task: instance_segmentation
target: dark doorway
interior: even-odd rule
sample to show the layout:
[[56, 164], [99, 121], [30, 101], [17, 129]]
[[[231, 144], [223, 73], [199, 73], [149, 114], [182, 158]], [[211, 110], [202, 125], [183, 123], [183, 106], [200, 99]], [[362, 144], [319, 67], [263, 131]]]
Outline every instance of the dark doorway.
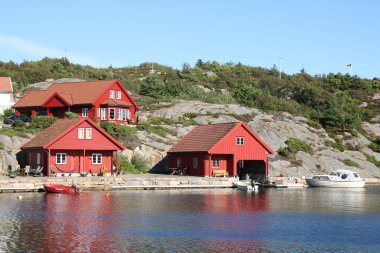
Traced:
[[56, 107], [58, 108], [53, 108], [52, 107], [51, 112], [54, 117], [60, 118], [64, 118], [65, 112], [66, 112], [66, 108], [60, 108]]
[[265, 179], [266, 165], [266, 163], [262, 160], [239, 160], [237, 164], [237, 171], [239, 178], [243, 180], [247, 179], [251, 179], [259, 181]]

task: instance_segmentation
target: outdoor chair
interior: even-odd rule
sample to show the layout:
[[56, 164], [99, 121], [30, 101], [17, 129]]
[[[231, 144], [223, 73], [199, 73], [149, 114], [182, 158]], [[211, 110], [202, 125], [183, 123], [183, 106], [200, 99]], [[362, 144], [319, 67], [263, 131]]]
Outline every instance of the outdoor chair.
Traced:
[[35, 177], [39, 177], [43, 169], [43, 167], [39, 165], [37, 167], [33, 172], [33, 176]]
[[30, 165], [26, 165], [24, 169], [22, 171], [21, 175], [24, 176], [28, 176], [30, 172]]

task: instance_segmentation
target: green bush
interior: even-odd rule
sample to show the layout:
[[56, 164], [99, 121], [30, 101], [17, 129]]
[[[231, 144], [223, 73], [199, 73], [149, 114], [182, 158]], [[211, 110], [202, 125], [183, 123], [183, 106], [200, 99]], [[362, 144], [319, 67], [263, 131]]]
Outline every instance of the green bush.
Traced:
[[15, 128], [22, 128], [26, 126], [26, 123], [21, 120], [17, 120], [13, 122], [12, 127]]
[[3, 117], [6, 118], [15, 114], [14, 110], [10, 108], [6, 108], [8, 109], [5, 109], [3, 113]]
[[126, 174], [138, 174], [141, 172], [137, 170], [134, 165], [130, 162], [126, 156], [121, 155], [118, 157], [118, 161], [123, 173]]
[[65, 117], [70, 118], [68, 119], [75, 118], [79, 118], [80, 116], [75, 113], [67, 111], [66, 113], [65, 111]]
[[47, 128], [57, 121], [58, 119], [54, 117], [46, 116], [33, 116], [32, 118], [31, 116], [31, 121], [29, 125], [29, 128], [32, 129], [42, 130]]
[[304, 141], [301, 140], [296, 138], [290, 138], [285, 142], [287, 145], [287, 147], [281, 148], [277, 151], [278, 153], [279, 154], [288, 157], [295, 154], [299, 151], [303, 151], [307, 153], [312, 153], [312, 149], [309, 144]]
[[151, 125], [150, 123], [144, 122], [137, 126], [137, 129], [141, 131], [145, 131], [149, 133], [152, 133], [158, 135], [162, 137], [166, 137], [167, 135], [171, 133], [170, 130], [164, 127], [155, 125]]
[[5, 146], [4, 145], [1, 141], [0, 143], [0, 150], [3, 150]]
[[299, 151], [303, 151], [307, 153], [311, 153], [312, 151], [312, 150], [309, 144], [304, 141], [301, 140], [296, 138], [289, 138], [286, 143], [290, 152], [295, 153]]
[[378, 161], [374, 156], [370, 156], [366, 158], [368, 159], [367, 160], [375, 165], [375, 166], [380, 167], [380, 161]]
[[148, 164], [148, 160], [146, 158], [139, 155], [133, 155], [131, 161], [132, 164], [136, 170], [141, 172], [144, 173], [148, 172], [149, 168]]
[[198, 116], [198, 114], [193, 112], [186, 112], [188, 113], [184, 113], [183, 116], [189, 118], [189, 119], [193, 119]]
[[110, 122], [102, 122], [100, 125], [105, 131], [111, 135], [130, 149], [132, 149], [139, 144], [138, 138], [137, 135], [137, 130], [135, 127], [131, 127], [114, 123]]
[[380, 153], [380, 140], [376, 140], [378, 141], [371, 142], [371, 145], [370, 143], [369, 148], [373, 150], [375, 152], [376, 152]]
[[342, 144], [342, 142], [337, 140], [336, 142], [332, 141], [326, 141], [325, 144], [327, 146], [332, 147], [342, 152], [346, 150], [347, 149], [345, 145]]
[[347, 160], [344, 160], [344, 164], [348, 166], [355, 167], [359, 167], [359, 164], [349, 159], [345, 159]]

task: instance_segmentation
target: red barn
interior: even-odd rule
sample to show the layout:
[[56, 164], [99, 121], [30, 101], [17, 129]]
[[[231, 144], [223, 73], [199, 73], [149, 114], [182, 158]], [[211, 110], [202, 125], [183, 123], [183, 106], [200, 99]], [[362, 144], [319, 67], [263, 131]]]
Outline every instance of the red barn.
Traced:
[[16, 114], [25, 114], [29, 116], [46, 115], [61, 118], [65, 117], [64, 112], [70, 111], [79, 115], [79, 116], [92, 119], [95, 118], [100, 122], [107, 121], [123, 124], [128, 123], [135, 123], [137, 119], [137, 113], [139, 109], [135, 101], [121, 83], [117, 80], [105, 80], [101, 81], [78, 82], [62, 83], [54, 83], [45, 90], [33, 90], [28, 93], [12, 107], [16, 110]]
[[249, 174], [253, 174], [255, 178], [263, 177], [268, 175], [268, 155], [274, 153], [272, 149], [265, 144], [244, 122], [233, 123], [202, 125], [197, 126], [179, 141], [168, 151], [170, 168], [186, 168], [187, 175], [211, 176], [217, 171], [223, 170], [231, 176], [238, 176], [243, 179]]
[[111, 173], [113, 166], [113, 155], [119, 150], [125, 149], [125, 147], [91, 120], [82, 118], [67, 119], [59, 120], [48, 128], [43, 131], [21, 147], [27, 154], [27, 164], [33, 166], [38, 165], [44, 167], [42, 174], [50, 176], [53, 170], [58, 174], [75, 174], [85, 172], [95, 172], [99, 173], [102, 167], [106, 168], [107, 173]]

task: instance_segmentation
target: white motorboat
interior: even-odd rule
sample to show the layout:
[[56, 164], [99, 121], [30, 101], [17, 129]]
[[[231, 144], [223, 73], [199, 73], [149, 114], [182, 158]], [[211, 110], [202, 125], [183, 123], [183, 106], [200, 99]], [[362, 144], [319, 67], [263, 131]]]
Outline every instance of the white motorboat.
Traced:
[[250, 181], [252, 180], [241, 180], [243, 181], [238, 181], [237, 183], [237, 187], [239, 190], [248, 191], [257, 191], [259, 186], [259, 185], [253, 182]]
[[320, 187], [341, 188], [363, 188], [365, 184], [365, 181], [360, 177], [358, 173], [353, 171], [341, 169], [333, 171], [330, 175], [316, 175], [311, 178], [306, 178], [306, 180], [307, 184], [311, 187]]

